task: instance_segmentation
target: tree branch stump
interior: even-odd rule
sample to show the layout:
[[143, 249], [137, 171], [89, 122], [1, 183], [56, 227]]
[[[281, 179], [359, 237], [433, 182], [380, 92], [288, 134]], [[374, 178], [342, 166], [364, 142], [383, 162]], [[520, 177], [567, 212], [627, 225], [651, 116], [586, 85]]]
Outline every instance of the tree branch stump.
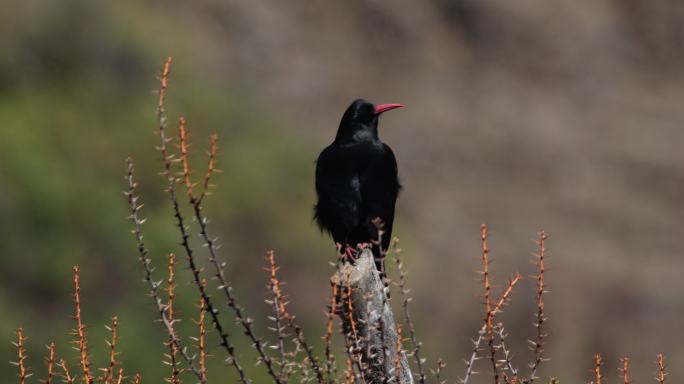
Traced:
[[331, 283], [337, 286], [339, 308], [335, 310], [341, 319], [348, 349], [356, 367], [360, 371], [361, 381], [367, 384], [386, 383], [413, 384], [413, 378], [405, 351], [399, 350], [401, 345], [392, 311], [386, 295], [385, 287], [375, 266], [372, 250], [367, 247], [353, 265], [346, 261], [338, 267], [337, 271], [331, 278]]

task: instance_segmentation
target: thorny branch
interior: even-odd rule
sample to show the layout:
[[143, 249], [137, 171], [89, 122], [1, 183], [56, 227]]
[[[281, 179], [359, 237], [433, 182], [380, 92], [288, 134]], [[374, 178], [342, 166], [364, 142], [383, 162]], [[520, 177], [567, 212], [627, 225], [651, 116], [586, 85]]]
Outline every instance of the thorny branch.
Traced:
[[536, 374], [539, 366], [543, 361], [548, 360], [543, 356], [544, 351], [543, 347], [545, 342], [546, 335], [543, 330], [543, 324], [547, 319], [544, 310], [544, 300], [543, 295], [547, 292], [544, 277], [546, 269], [545, 264], [545, 259], [546, 253], [545, 242], [549, 237], [542, 230], [539, 234], [539, 238], [536, 242], [539, 247], [538, 254], [533, 254], [536, 260], [535, 265], [536, 263], [538, 274], [532, 277], [536, 279], [536, 289], [537, 287], [536, 297], [537, 309], [535, 315], [536, 340], [528, 340], [535, 357], [534, 361], [530, 364], [531, 372], [528, 383], [532, 384], [537, 377]]
[[625, 357], [620, 358], [621, 367], [618, 368], [620, 375], [623, 380], [623, 384], [630, 384], [629, 369], [630, 360], [627, 356], [623, 356]]
[[664, 362], [664, 359], [663, 354], [658, 354], [656, 357], [656, 362], [658, 369], [658, 373], [656, 377], [656, 381], [657, 380], [659, 384], [664, 384], [665, 382], [665, 376], [668, 374], [666, 370], [666, 366]]
[[[277, 384], [281, 383], [280, 379], [274, 369], [272, 361], [265, 350], [263, 341], [258, 338], [253, 330], [252, 319], [244, 315], [242, 307], [238, 304], [229, 281], [225, 278], [224, 271], [225, 263], [218, 261], [216, 240], [210, 237], [208, 233], [208, 219], [203, 216], [201, 200], [194, 196], [192, 192], [192, 184], [188, 178], [186, 184], [189, 202], [193, 209], [195, 219], [200, 227], [200, 233], [210, 254], [210, 261], [214, 267], [214, 276], [219, 282], [219, 287], [225, 294], [228, 306], [233, 310], [238, 321], [242, 325], [244, 332], [250, 339], [258, 353], [260, 361], [264, 363], [269, 374]], [[239, 372], [241, 380], [245, 380], [244, 373], [237, 362], [233, 347], [228, 340], [228, 336], [218, 321], [217, 313], [209, 296], [201, 285], [199, 271], [195, 265], [193, 254], [188, 241], [189, 237], [179, 207], [175, 191], [176, 178], [171, 173], [172, 158], [166, 153], [166, 142], [171, 139], [166, 138], [162, 123], [160, 125], [159, 133], [161, 141], [161, 151], [165, 166], [165, 173], [169, 180], [168, 190], [173, 204], [175, 215], [182, 238], [182, 243], [187, 255], [193, 276], [208, 309], [213, 318], [215, 327], [222, 337], [222, 344], [229, 352], [231, 362]], [[186, 152], [181, 154], [181, 161], [184, 170], [183, 174], [189, 174], [189, 166]], [[216, 145], [214, 142], [213, 147], [214, 155], [210, 155], [208, 178], [214, 170], [212, 156], [215, 156]], [[211, 182], [205, 179], [205, 184], [209, 187]], [[185, 141], [186, 134], [182, 133], [181, 139]], [[180, 148], [187, 148], [187, 144], [182, 144]], [[183, 120], [180, 126], [185, 127], [185, 123]], [[206, 194], [206, 189], [202, 193], [203, 198]]]
[[593, 370], [595, 382], [594, 380], [593, 384], [602, 384], [602, 379], [603, 377], [601, 371], [601, 367], [603, 364], [602, 359], [600, 354], [595, 354], [594, 359], [594, 366]]
[[324, 383], [324, 379], [322, 370], [315, 355], [313, 353], [313, 348], [309, 345], [304, 336], [302, 328], [295, 322], [295, 318], [287, 309], [285, 300], [283, 296], [280, 281], [277, 276], [277, 265], [275, 261], [275, 254], [272, 250], [268, 252], [267, 258], [269, 262], [269, 266], [271, 277], [271, 284], [274, 294], [274, 303], [278, 303], [278, 312], [286, 322], [289, 328], [294, 331], [297, 343], [301, 346], [307, 355], [307, 359], [316, 374], [317, 382], [320, 384]]
[[[206, 306], [203, 299], [200, 297], [199, 304], [199, 319], [195, 322], [199, 329], [199, 334], [197, 338], [193, 338], [198, 342], [196, 346], [199, 352], [198, 360], [199, 370], [205, 381], [207, 375], [206, 360], [207, 356], [206, 347], [206, 343], [205, 338], [206, 334], [205, 323], [205, 318]], [[206, 287], [206, 282], [207, 281], [203, 280], [203, 283]]]
[[478, 338], [473, 341], [473, 351], [469, 360], [466, 361], [466, 373], [463, 379], [459, 380], [463, 384], [467, 384], [469, 377], [476, 373], [473, 369], [474, 362], [479, 359], [477, 355], [480, 349], [480, 344], [487, 334], [487, 324], [492, 321], [499, 312], [501, 312], [502, 308], [507, 302], [514, 287], [522, 277], [520, 274], [516, 274], [516, 276], [508, 282], [507, 288], [496, 303], [490, 306], [491, 309], [484, 319], [483, 324], [478, 332]]
[[187, 351], [178, 338], [174, 329], [174, 325], [167, 317], [166, 307], [163, 302], [159, 293], [159, 289], [161, 282], [153, 281], [151, 261], [148, 257], [148, 251], [145, 245], [142, 230], [145, 219], [140, 217], [139, 213], [143, 205], [138, 203], [139, 198], [136, 194], [136, 183], [134, 179], [134, 168], [132, 159], [127, 158], [127, 175], [128, 189], [125, 193], [128, 201], [130, 215], [129, 217], [134, 226], [133, 233], [135, 237], [140, 260], [144, 271], [144, 281], [148, 283], [150, 291], [150, 295], [153, 299], [158, 311], [160, 320], [163, 324], [171, 340], [185, 361], [190, 371], [199, 379], [201, 383], [206, 383], [201, 374], [194, 365], [194, 359], [188, 355]]
[[485, 320], [486, 332], [490, 354], [490, 359], [492, 366], [492, 370], [494, 377], [494, 383], [499, 384], [499, 368], [496, 357], [497, 348], [494, 342], [495, 336], [492, 316], [490, 316], [491, 310], [491, 287], [489, 269], [490, 262], [488, 257], [489, 253], [489, 249], [487, 243], [487, 237], [488, 233], [486, 225], [482, 224], [481, 229], [482, 262], [483, 264], [482, 281], [485, 291], [484, 295], [485, 303]]
[[24, 347], [24, 343], [27, 339], [24, 335], [23, 328], [18, 328], [16, 332], [17, 336], [17, 342], [13, 342], [13, 344], [17, 349], [17, 354], [18, 358], [17, 362], [13, 362], [19, 369], [19, 375], [18, 375], [21, 384], [25, 384], [27, 378], [31, 376], [25, 364], [25, 360], [27, 359], [27, 355]]
[[60, 361], [59, 366], [62, 368], [63, 372], [63, 378], [65, 383], [69, 384], [73, 384], [75, 380], [75, 376], [72, 376], [64, 359], [62, 358]]
[[[167, 284], [168, 301], [166, 307], [166, 312], [170, 323], [173, 324], [177, 321], [175, 314], [175, 254], [170, 253], [168, 257], [168, 277]], [[170, 335], [169, 341], [165, 343], [169, 348], [169, 353], [165, 356], [169, 359], [167, 363], [171, 368], [171, 377], [166, 380], [171, 384], [180, 384], [180, 376], [181, 370], [177, 359], [178, 353], [178, 349]]]
[[116, 349], [119, 339], [117, 332], [118, 324], [118, 316], [112, 317], [111, 326], [105, 326], [107, 330], [111, 333], [111, 339], [107, 343], [110, 350], [109, 353], [109, 366], [104, 369], [104, 384], [111, 384], [114, 376], [114, 368], [117, 364], [116, 357], [117, 354]]
[[45, 384], [52, 384], [52, 380], [54, 375], [54, 369], [56, 354], [56, 347], [54, 342], [52, 342], [48, 347], [49, 353], [48, 351], [47, 366], [47, 377], [45, 381]]
[[395, 258], [399, 280], [398, 285], [400, 293], [402, 297], [402, 305], [405, 319], [409, 332], [409, 337], [413, 346], [413, 350], [409, 353], [414, 357], [418, 370], [418, 379], [421, 384], [425, 384], [426, 375], [425, 375], [423, 366], [424, 360], [420, 356], [420, 352], [422, 345], [422, 343], [418, 341], [415, 332], [415, 328], [413, 320], [409, 310], [409, 304], [412, 299], [408, 295], [411, 290], [407, 288], [406, 281], [406, 273], [402, 267], [403, 265], [401, 260], [398, 256], [400, 249], [396, 248], [397, 239], [394, 239], [392, 247]]
[[511, 352], [507, 348], [505, 342], [507, 335], [504, 330], [503, 323], [498, 323], [494, 328], [496, 334], [499, 340], [499, 344], [498, 347], [502, 352], [504, 356], [504, 359], [500, 360], [500, 363], [504, 364], [504, 370], [509, 372], [511, 375], [510, 377], [504, 372], [504, 380], [508, 383], [512, 383], [517, 381], [517, 369], [513, 366]]
[[77, 342], [80, 355], [80, 363], [86, 384], [92, 384], [94, 380], [91, 373], [88, 353], [87, 340], [84, 323], [82, 322], [81, 311], [79, 276], [80, 267], [76, 266], [73, 268], [74, 276], [74, 293], [75, 311], [76, 329], [75, 331], [78, 338]]
[[[249, 382], [239, 362], [232, 343], [218, 316], [218, 312], [205, 288], [201, 282], [200, 270], [196, 263], [192, 248], [189, 243], [189, 235], [176, 194], [176, 186], [177, 180], [172, 171], [173, 156], [168, 153], [167, 144], [171, 139], [166, 137], [166, 118], [164, 110], [164, 97], [170, 72], [171, 58], [166, 61], [162, 72], [159, 103], [157, 111], [158, 121], [158, 133], [160, 142], [159, 149], [164, 167], [162, 174], [167, 178], [168, 184], [167, 190], [176, 221], [176, 225], [181, 235], [181, 245], [185, 252], [188, 263], [195, 285], [198, 289], [201, 297], [205, 302], [207, 309], [211, 316], [214, 327], [221, 338], [221, 346], [227, 350], [229, 363], [233, 365], [243, 383]], [[269, 371], [276, 380], [276, 384], [280, 383], [268, 363]], [[202, 375], [197, 371], [198, 378]]]
[[276, 333], [278, 341], [276, 347], [279, 354], [279, 363], [280, 367], [279, 376], [283, 382], [287, 382], [290, 372], [289, 362], [285, 348], [285, 327], [283, 324], [283, 310], [284, 304], [279, 281], [276, 274], [277, 270], [272, 251], [269, 251], [266, 258], [269, 263], [269, 268], [265, 269], [270, 273], [270, 277], [268, 286], [272, 296], [270, 300], [266, 299], [266, 303], [272, 306], [274, 316], [271, 318], [274, 323], [272, 330]]
[[337, 297], [338, 295], [338, 289], [336, 284], [331, 284], [331, 300], [329, 309], [326, 313], [326, 332], [323, 338], [325, 342], [326, 373], [328, 381], [328, 384], [331, 384], [336, 381], [335, 377], [337, 376], [336, 364], [335, 357], [332, 351], [332, 339], [334, 320], [334, 316], [338, 309]]

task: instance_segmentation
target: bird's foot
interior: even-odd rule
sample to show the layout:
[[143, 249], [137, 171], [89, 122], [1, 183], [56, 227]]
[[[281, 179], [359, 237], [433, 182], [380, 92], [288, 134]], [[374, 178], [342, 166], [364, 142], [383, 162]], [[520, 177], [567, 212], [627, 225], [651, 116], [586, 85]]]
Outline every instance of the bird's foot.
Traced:
[[344, 254], [345, 260], [351, 263], [358, 259], [358, 253], [356, 249], [350, 246], [346, 246]]

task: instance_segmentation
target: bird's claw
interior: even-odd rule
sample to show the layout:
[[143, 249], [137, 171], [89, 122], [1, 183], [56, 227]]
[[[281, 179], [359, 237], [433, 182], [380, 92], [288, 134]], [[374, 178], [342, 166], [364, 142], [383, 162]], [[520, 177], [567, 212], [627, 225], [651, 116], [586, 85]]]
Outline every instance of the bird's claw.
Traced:
[[344, 254], [346, 261], [347, 261], [351, 263], [358, 259], [358, 253], [356, 249], [350, 246], [346, 246]]

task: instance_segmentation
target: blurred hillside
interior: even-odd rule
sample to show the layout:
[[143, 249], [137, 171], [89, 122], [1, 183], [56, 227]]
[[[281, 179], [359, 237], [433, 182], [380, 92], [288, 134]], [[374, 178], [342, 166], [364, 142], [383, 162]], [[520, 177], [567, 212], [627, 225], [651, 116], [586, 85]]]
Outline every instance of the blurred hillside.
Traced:
[[[92, 343], [101, 342], [109, 316], [120, 315], [123, 358], [129, 371], [145, 370], [147, 383], [162, 376], [162, 333], [141, 279], [123, 197], [124, 158], [130, 155], [136, 160], [147, 217], [147, 239], [158, 266], [177, 241], [155, 151], [155, 76], [164, 57], [175, 57], [168, 108], [172, 122], [183, 112], [192, 131], [193, 157], [199, 175], [210, 132], [219, 134], [221, 176], [207, 205], [238, 295], [254, 318], [265, 312], [264, 251], [276, 248], [293, 301], [292, 311], [315, 332], [321, 329], [333, 250], [330, 240], [320, 235], [312, 221], [314, 159], [332, 139], [343, 109], [355, 98], [408, 104], [408, 108], [382, 117], [381, 136], [397, 153], [403, 188], [396, 227], [404, 249], [415, 299], [415, 318], [431, 365], [439, 355], [448, 360], [447, 376], [454, 379], [463, 373], [462, 362], [481, 317], [474, 272], [478, 267], [480, 222], [489, 224], [498, 281], [517, 271], [532, 273], [528, 260], [536, 230], [550, 232], [550, 361], [540, 373], [558, 375], [561, 382], [585, 380], [593, 352], [602, 352], [611, 375], [621, 354], [631, 355], [636, 382], [651, 381], [655, 352], [663, 352], [671, 363], [672, 378], [684, 378], [684, 333], [678, 331], [684, 315], [682, 271], [684, 267], [681, 219], [684, 209], [684, 129], [684, 3], [673, 1], [466, 0], [396, 1], [156, 1], [0, 1], [0, 234], [0, 345], [0, 361], [13, 360], [12, 331], [21, 324], [30, 336], [29, 351], [37, 378], [45, 345], [56, 335], [60, 353], [67, 354], [67, 332], [71, 327], [71, 265], [81, 264], [86, 322], [90, 325]], [[520, 366], [527, 359], [525, 340], [533, 335], [531, 281], [515, 295], [505, 317]], [[193, 297], [186, 297], [184, 318], [194, 317]], [[0, 364], [0, 376], [10, 380], [15, 367]]]

